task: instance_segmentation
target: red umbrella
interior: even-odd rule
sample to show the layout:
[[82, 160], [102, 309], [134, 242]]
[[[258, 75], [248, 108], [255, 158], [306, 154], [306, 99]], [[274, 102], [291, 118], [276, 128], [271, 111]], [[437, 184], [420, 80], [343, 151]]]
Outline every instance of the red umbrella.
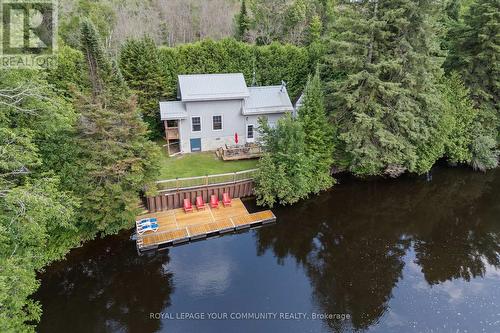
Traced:
[[238, 137], [238, 133], [236, 132], [234, 137], [236, 145], [237, 143], [238, 145], [239, 140]]

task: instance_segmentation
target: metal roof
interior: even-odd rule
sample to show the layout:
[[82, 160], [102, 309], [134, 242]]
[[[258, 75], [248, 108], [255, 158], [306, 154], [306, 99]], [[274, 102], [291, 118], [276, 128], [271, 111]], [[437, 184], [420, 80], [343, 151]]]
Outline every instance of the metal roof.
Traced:
[[299, 107], [302, 107], [304, 100], [304, 93], [302, 94], [301, 95], [297, 101], [295, 105], [295, 107], [297, 110], [301, 108]]
[[168, 102], [160, 102], [160, 106], [161, 118], [162, 121], [167, 120], [184, 119], [188, 117], [184, 102], [178, 101], [170, 101]]
[[294, 109], [286, 88], [287, 87], [283, 85], [278, 86], [249, 87], [250, 95], [246, 102], [246, 106], [243, 111], [243, 115], [252, 115], [276, 113], [292, 112]]
[[304, 99], [304, 94], [303, 92], [295, 104], [294, 110], [293, 113], [293, 117], [297, 117], [300, 109], [303, 105]]
[[179, 75], [178, 77], [180, 98], [184, 102], [220, 100], [243, 99], [249, 97], [249, 91], [242, 73], [234, 73], [230, 74], [207, 74], [185, 75]]

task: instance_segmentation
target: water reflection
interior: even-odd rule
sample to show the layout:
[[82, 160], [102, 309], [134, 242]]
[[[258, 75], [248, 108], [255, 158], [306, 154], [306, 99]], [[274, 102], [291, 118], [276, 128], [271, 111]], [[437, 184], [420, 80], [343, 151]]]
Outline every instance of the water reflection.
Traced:
[[[415, 262], [423, 273], [427, 284], [432, 285], [459, 278], [468, 281], [472, 278], [483, 277], [487, 267], [500, 267], [500, 246], [498, 225], [495, 216], [499, 216], [500, 208], [492, 189], [498, 189], [499, 178], [493, 173], [485, 175], [458, 170], [453, 173], [437, 170], [432, 183], [407, 179], [395, 182], [387, 181], [376, 181], [339, 186], [334, 190], [320, 197], [301, 204], [293, 209], [279, 209], [277, 213], [280, 223], [273, 229], [261, 229], [256, 233], [259, 255], [271, 249], [280, 264], [286, 257], [292, 257], [306, 270], [314, 290], [315, 301], [325, 313], [349, 313], [352, 317], [352, 329], [365, 329], [377, 323], [387, 311], [393, 290], [400, 280], [405, 263], [405, 256], [410, 248], [415, 251]], [[330, 320], [326, 322], [333, 331], [342, 331], [349, 328], [337, 320]]]
[[[233, 276], [236, 271], [237, 263], [224, 246], [218, 242], [214, 242], [200, 251], [194, 251], [194, 255], [183, 252], [180, 253], [170, 262], [169, 269], [175, 273], [174, 279], [177, 287], [185, 290], [190, 297], [213, 297], [223, 295], [231, 285]], [[197, 274], [193, 274], [193, 267], [196, 267]], [[197, 247], [194, 243], [189, 247]]]
[[128, 232], [118, 236], [92, 242], [92, 247], [86, 247], [74, 250], [68, 255], [68, 259], [54, 264], [43, 274], [43, 282], [37, 296], [43, 307], [43, 319], [36, 331], [41, 332], [154, 332], [160, 329], [161, 321], [150, 319], [150, 313], [160, 312], [170, 305], [170, 296], [173, 291], [172, 282], [172, 273], [168, 270], [169, 256], [166, 252], [151, 256], [138, 256], [128, 237]]
[[484, 277], [486, 270], [486, 264], [496, 267], [500, 266], [499, 256], [500, 250], [498, 233], [492, 232], [486, 229], [486, 226], [476, 221], [463, 221], [457, 220], [440, 224], [440, 228], [445, 228], [449, 231], [444, 236], [435, 230], [429, 234], [421, 236], [415, 243], [415, 248], [417, 255], [417, 262], [421, 267], [427, 282], [432, 285], [438, 284], [449, 280], [461, 278], [469, 282], [471, 278]]
[[[500, 323], [500, 269], [500, 200], [500, 171], [484, 174], [464, 170], [443, 168], [435, 170], [432, 182], [410, 178], [396, 180], [360, 181], [345, 179], [334, 190], [294, 206], [275, 209], [279, 222], [275, 225], [249, 232], [174, 248], [170, 252], [138, 257], [126, 234], [91, 243], [72, 252], [66, 261], [54, 264], [42, 276], [42, 286], [36, 298], [42, 302], [44, 312], [38, 332], [223, 332], [227, 331], [248, 332], [266, 331], [281, 332], [330, 332], [371, 331], [378, 332], [473, 331], [498, 332]], [[202, 321], [150, 320], [148, 314], [158, 312], [241, 312], [292, 312], [350, 314], [350, 320], [327, 319], [316, 321]]]

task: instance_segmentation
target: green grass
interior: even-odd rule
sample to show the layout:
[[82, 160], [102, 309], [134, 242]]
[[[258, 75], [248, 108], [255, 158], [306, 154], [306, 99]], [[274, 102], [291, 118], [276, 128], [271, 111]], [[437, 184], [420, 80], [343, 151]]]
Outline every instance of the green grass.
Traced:
[[195, 153], [171, 157], [165, 152], [163, 153], [160, 176], [160, 180], [201, 176], [228, 173], [247, 170], [256, 168], [258, 160], [226, 161], [221, 160], [212, 152]]

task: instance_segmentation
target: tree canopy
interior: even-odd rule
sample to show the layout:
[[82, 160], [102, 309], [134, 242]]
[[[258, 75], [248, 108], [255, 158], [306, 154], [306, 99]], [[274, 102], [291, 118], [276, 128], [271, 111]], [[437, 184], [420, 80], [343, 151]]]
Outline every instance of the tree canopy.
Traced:
[[285, 81], [293, 103], [301, 97], [302, 105], [294, 114], [283, 118], [272, 128], [263, 117], [259, 123], [259, 134], [265, 153], [260, 161], [256, 184], [257, 202], [262, 205], [291, 204], [333, 186], [332, 171], [347, 171], [359, 176], [399, 176], [405, 172], [420, 174], [427, 172], [441, 158], [452, 165], [465, 164], [482, 171], [497, 167], [499, 155], [499, 33], [499, 0], [430, 1], [394, 0], [280, 0], [217, 0], [209, 2], [199, 0], [158, 2], [70, 0], [61, 4], [61, 33], [56, 67], [48, 70], [22, 69], [0, 71], [0, 327], [7, 332], [34, 331], [41, 314], [40, 306], [29, 297], [37, 288], [36, 272], [51, 262], [62, 258], [72, 248], [87, 240], [132, 226], [141, 191], [157, 177], [159, 148], [153, 141], [163, 136], [158, 107], [160, 99], [176, 99], [178, 74], [242, 72], [249, 85], [276, 85]]

